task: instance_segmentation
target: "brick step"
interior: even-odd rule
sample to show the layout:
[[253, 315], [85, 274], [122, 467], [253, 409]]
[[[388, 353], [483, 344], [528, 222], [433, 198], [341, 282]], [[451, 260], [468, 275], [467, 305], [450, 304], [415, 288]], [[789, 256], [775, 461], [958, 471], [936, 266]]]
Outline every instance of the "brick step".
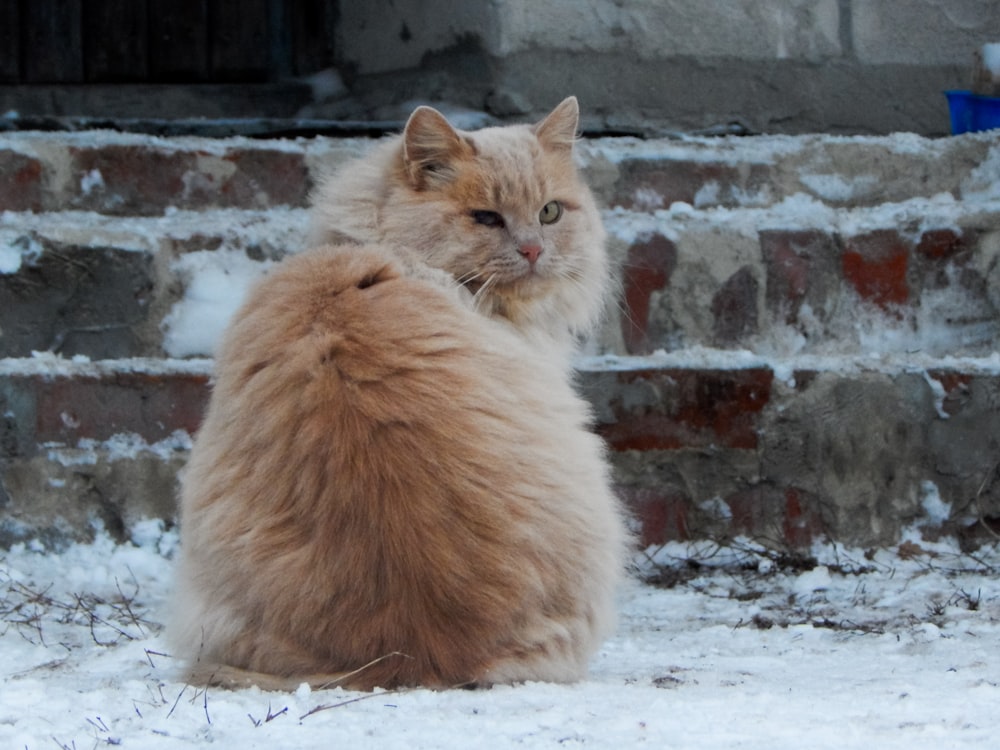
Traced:
[[[744, 533], [801, 549], [817, 534], [856, 544], [892, 544], [909, 525], [960, 535], [973, 545], [1000, 516], [995, 480], [1000, 396], [996, 355], [1000, 237], [1000, 147], [990, 133], [935, 141], [910, 136], [841, 139], [827, 137], [665, 140], [605, 139], [581, 143], [580, 158], [602, 203], [623, 282], [622, 300], [589, 350], [610, 355], [581, 361], [580, 384], [596, 407], [597, 427], [609, 442], [620, 490], [638, 517], [643, 542]], [[209, 354], [225, 318], [249, 282], [304, 240], [307, 195], [319, 171], [371, 148], [370, 140], [159, 139], [134, 134], [0, 134], [0, 358], [0, 510], [0, 545], [41, 532], [52, 544], [82, 536], [96, 520], [120, 536], [140, 517], [173, 518], [175, 480], [208, 393], [209, 361], [190, 358]], [[48, 349], [70, 358], [28, 356]]]
[[635, 354], [697, 346], [749, 349], [772, 355], [854, 353], [923, 350], [935, 354], [989, 354], [1000, 332], [1000, 177], [993, 196], [957, 201], [948, 195], [836, 210], [799, 196], [765, 208], [712, 209], [696, 210], [685, 204], [651, 214], [617, 209], [607, 213], [606, 223], [622, 270], [621, 305], [604, 334], [604, 349]]
[[[946, 193], [962, 200], [993, 188], [1000, 149], [989, 132], [935, 140], [912, 135], [884, 137], [777, 136], [665, 139], [601, 138], [581, 142], [578, 156], [598, 197], [605, 206], [651, 211], [682, 202], [698, 208], [772, 205], [799, 194], [835, 207], [868, 206]], [[115, 215], [158, 215], [169, 209], [303, 207], [318, 174], [370, 149], [375, 141], [361, 138], [276, 139], [168, 137], [94, 130], [81, 133], [0, 132], [0, 211], [86, 210]]]
[[[807, 549], [814, 538], [825, 537], [851, 545], [892, 545], [906, 529], [917, 528], [929, 535], [956, 534], [971, 547], [989, 539], [1000, 523], [1000, 479], [996, 461], [1000, 436], [1000, 354], [985, 358], [795, 358], [773, 361], [746, 352], [701, 349], [644, 357], [592, 357], [579, 360], [580, 389], [593, 404], [597, 431], [607, 440], [619, 490], [635, 517], [641, 543], [747, 535], [792, 549]], [[88, 536], [96, 522], [123, 538], [135, 521], [151, 516], [173, 523], [175, 478], [185, 459], [209, 393], [210, 361], [137, 359], [94, 362], [43, 355], [0, 361], [0, 493], [0, 546], [38, 535], [53, 545]]]
[[14, 132], [0, 135], [0, 211], [44, 211], [85, 210], [111, 215], [156, 216], [171, 210], [208, 210], [220, 208], [258, 209], [285, 206], [304, 207], [316, 172], [362, 153], [372, 142], [365, 139], [258, 140], [239, 138], [160, 137], [104, 131], [72, 133]]
[[695, 208], [770, 206], [798, 194], [833, 207], [872, 206], [947, 193], [960, 200], [994, 191], [1000, 147], [994, 134], [980, 133], [971, 138], [928, 139], [908, 133], [885, 137], [840, 137], [824, 135], [662, 139], [597, 139], [583, 143], [581, 156], [591, 184], [606, 206], [646, 211], [668, 208], [679, 201]]
[[[771, 355], [925, 351], [931, 354], [988, 355], [1000, 333], [1000, 196], [978, 200], [912, 199], [903, 203], [835, 210], [794, 199], [765, 208], [693, 209], [683, 204], [657, 214], [617, 209], [605, 211], [612, 253], [621, 267], [622, 293], [610, 308], [607, 323], [590, 349], [602, 352], [638, 354], [696, 346], [752, 350]], [[141, 356], [209, 356], [224, 320], [217, 311], [235, 309], [246, 286], [287, 253], [303, 248], [308, 215], [305, 208], [179, 210], [157, 217], [116, 217], [87, 212], [6, 212], [0, 223], [0, 356], [26, 356], [32, 351], [50, 351], [99, 359]]]
[[[114, 217], [75, 211], [2, 214], [0, 233], [0, 357], [28, 356], [33, 351], [54, 351], [68, 356], [81, 355], [94, 359], [163, 356], [170, 343], [171, 327], [164, 323], [183, 299], [188, 313], [209, 308], [201, 324], [203, 338], [213, 343], [224, 319], [216, 309], [234, 310], [245, 288], [274, 261], [303, 246], [307, 210], [306, 209], [220, 209], [200, 211], [172, 211], [162, 217]], [[201, 352], [182, 352], [186, 354], [211, 353], [207, 343]]]

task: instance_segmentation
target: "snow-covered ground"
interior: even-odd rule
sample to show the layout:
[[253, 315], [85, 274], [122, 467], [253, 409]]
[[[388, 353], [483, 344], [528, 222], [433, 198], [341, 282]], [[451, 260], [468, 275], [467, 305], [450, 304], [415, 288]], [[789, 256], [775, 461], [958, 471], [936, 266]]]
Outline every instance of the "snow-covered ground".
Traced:
[[645, 575], [659, 570], [660, 586], [637, 582], [623, 597], [620, 630], [595, 657], [589, 679], [576, 685], [531, 684], [480, 690], [376, 692], [372, 694], [301, 689], [293, 694], [195, 689], [180, 682], [159, 631], [177, 537], [152, 521], [135, 528], [133, 545], [117, 546], [105, 537], [53, 554], [22, 545], [0, 555], [0, 747], [13, 749], [127, 747], [149, 750], [206, 745], [229, 748], [350, 748], [547, 747], [551, 746], [709, 748], [906, 748], [982, 748], [995, 746], [1000, 726], [1000, 548], [962, 555], [948, 541], [932, 544], [913, 535], [896, 550], [865, 554], [833, 546], [815, 548], [815, 562], [757, 554], [749, 546], [671, 545], [642, 560]]

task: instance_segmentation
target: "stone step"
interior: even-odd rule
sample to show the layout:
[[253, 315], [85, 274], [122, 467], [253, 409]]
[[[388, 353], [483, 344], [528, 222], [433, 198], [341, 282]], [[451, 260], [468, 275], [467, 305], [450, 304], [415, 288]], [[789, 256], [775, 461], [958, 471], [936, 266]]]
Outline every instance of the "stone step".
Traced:
[[998, 162], [995, 197], [958, 201], [946, 195], [867, 207], [834, 209], [799, 196], [765, 208], [695, 210], [684, 204], [652, 214], [621, 210], [609, 211], [606, 220], [622, 279], [621, 307], [611, 317], [602, 342], [606, 350], [636, 354], [696, 346], [747, 349], [774, 355], [925, 351], [935, 354], [988, 354], [995, 347], [1000, 328], [1000, 166]]
[[[666, 139], [598, 138], [580, 143], [579, 160], [598, 198], [607, 206], [653, 212], [681, 201], [696, 208], [768, 206], [800, 194], [834, 207], [870, 206], [944, 194], [963, 200], [994, 191], [1000, 151], [995, 135], [988, 132], [938, 140], [903, 134], [883, 137], [777, 136]], [[362, 138], [260, 139], [243, 138], [159, 137], [141, 134], [94, 131], [61, 133], [0, 132], [0, 211], [86, 210], [115, 215], [160, 215], [168, 209], [303, 207], [318, 175], [370, 149], [376, 141]]]
[[183, 355], [209, 353], [229, 314], [235, 309], [249, 284], [289, 251], [303, 248], [307, 214], [306, 209], [221, 209], [198, 211], [172, 211], [158, 217], [115, 217], [80, 211], [3, 213], [0, 228], [0, 357], [28, 356], [33, 351], [49, 351], [98, 359], [164, 356], [182, 327], [188, 334], [196, 328], [202, 351], [183, 351]]
[[[610, 248], [620, 270], [623, 293], [580, 364], [580, 386], [594, 405], [597, 429], [608, 441], [619, 490], [634, 513], [641, 542], [747, 535], [799, 550], [820, 534], [851, 545], [891, 544], [908, 528], [959, 535], [970, 545], [991, 537], [1000, 519], [1000, 487], [995, 488], [1000, 424], [1000, 363], [995, 352], [1000, 323], [1000, 143], [988, 133], [937, 140], [903, 136], [880, 138], [782, 137], [662, 140], [602, 139], [580, 143], [580, 160], [604, 207]], [[107, 133], [55, 134], [0, 134], [0, 361], [0, 546], [39, 533], [53, 545], [86, 535], [95, 522], [123, 537], [135, 519], [174, 517], [174, 485], [207, 397], [213, 345], [248, 284], [278, 259], [303, 247], [308, 193], [320, 172], [372, 147], [366, 139], [277, 140], [165, 138]]]
[[[675, 539], [754, 537], [782, 548], [804, 550], [819, 536], [855, 546], [892, 545], [910, 528], [928, 535], [954, 534], [972, 548], [1000, 530], [1000, 476], [997, 459], [1000, 431], [1000, 354], [985, 358], [795, 358], [776, 361], [745, 352], [701, 349], [642, 357], [583, 357], [578, 364], [580, 388], [594, 407], [596, 430], [607, 440], [618, 489], [636, 520], [636, 531], [644, 546]], [[123, 539], [134, 522], [149, 517], [175, 521], [175, 478], [185, 459], [209, 393], [211, 361], [136, 359], [95, 362], [41, 355], [0, 361], [0, 509], [0, 547], [33, 536], [55, 544], [86, 537], [97, 523]]]
[[[796, 198], [766, 208], [694, 209], [682, 204], [654, 213], [616, 209], [604, 211], [611, 251], [620, 271], [621, 293], [609, 308], [605, 326], [589, 347], [595, 353], [640, 354], [698, 346], [750, 350], [773, 355], [924, 351], [936, 355], [987, 355], [1000, 335], [1000, 198], [962, 201], [942, 197], [836, 211]], [[27, 356], [32, 351], [50, 351], [99, 359], [144, 356], [210, 356], [227, 314], [237, 306], [247, 286], [278, 259], [303, 247], [308, 214], [306, 208], [179, 210], [151, 217], [118, 217], [86, 212], [6, 212], [0, 222], [0, 356]]]

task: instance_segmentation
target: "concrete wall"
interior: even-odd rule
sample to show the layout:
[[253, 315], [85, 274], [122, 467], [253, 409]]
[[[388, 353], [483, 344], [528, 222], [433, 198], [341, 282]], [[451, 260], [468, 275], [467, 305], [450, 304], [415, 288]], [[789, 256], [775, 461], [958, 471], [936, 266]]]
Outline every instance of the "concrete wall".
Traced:
[[591, 116], [590, 127], [648, 131], [689, 130], [739, 123], [756, 132], [872, 132], [913, 131], [928, 135], [943, 134], [950, 128], [942, 89], [968, 87], [974, 50], [983, 43], [1000, 39], [1000, 4], [993, 0], [566, 0], [540, 3], [529, 0], [462, 2], [458, 0], [377, 0], [365, 3], [342, 2], [338, 46], [342, 64], [359, 99], [374, 108], [413, 98], [441, 98], [503, 117], [543, 112], [568, 93], [576, 93]]

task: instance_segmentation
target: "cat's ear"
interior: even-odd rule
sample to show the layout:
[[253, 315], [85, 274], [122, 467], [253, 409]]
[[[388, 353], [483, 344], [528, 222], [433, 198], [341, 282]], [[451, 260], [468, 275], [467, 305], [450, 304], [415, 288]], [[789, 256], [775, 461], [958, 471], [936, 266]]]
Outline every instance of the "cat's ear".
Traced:
[[543, 146], [556, 150], [563, 149], [567, 150], [571, 149], [575, 140], [579, 122], [579, 107], [576, 97], [570, 96], [564, 100], [543, 120], [533, 127], [534, 133]]
[[414, 111], [408, 120], [403, 133], [403, 160], [408, 177], [418, 190], [449, 182], [455, 174], [459, 161], [474, 154], [472, 145], [455, 130], [441, 113], [429, 106], [421, 106]]

